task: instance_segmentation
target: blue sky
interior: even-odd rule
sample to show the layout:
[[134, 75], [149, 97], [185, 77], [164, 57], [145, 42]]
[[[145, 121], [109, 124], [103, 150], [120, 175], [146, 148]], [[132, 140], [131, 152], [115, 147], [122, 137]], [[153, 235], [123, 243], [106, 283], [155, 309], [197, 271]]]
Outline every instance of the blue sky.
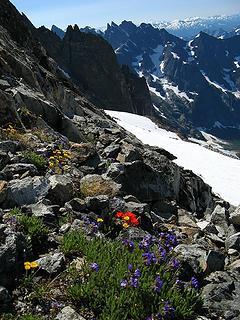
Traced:
[[134, 21], [135, 23], [142, 22], [146, 22], [152, 20], [160, 21], [165, 20], [167, 21], [177, 19], [181, 19], [194, 16], [208, 16], [222, 14], [232, 14], [240, 12], [240, 0], [12, 0], [11, 2], [21, 11], [25, 13], [36, 26], [44, 25], [48, 27], [54, 24], [64, 29], [69, 24], [77, 24], [82, 27], [88, 25], [95, 27], [100, 27], [105, 26], [107, 22], [113, 21], [118, 23], [125, 19]]

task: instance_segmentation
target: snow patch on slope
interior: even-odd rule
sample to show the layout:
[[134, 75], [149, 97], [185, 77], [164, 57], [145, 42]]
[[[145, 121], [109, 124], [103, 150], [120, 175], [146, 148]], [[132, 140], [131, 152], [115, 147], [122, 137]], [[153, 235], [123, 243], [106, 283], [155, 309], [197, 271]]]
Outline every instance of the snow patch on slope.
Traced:
[[186, 169], [192, 170], [193, 172], [202, 177], [205, 182], [212, 186], [214, 192], [220, 195], [220, 196], [234, 205], [240, 205], [240, 196], [239, 192], [240, 188], [240, 160], [234, 159], [213, 151], [207, 149], [199, 144], [183, 141], [175, 133], [159, 128], [149, 119], [145, 117], [124, 112], [108, 111], [104, 111], [116, 120], [118, 124], [135, 135], [139, 139], [144, 143], [163, 148], [175, 155], [177, 158], [175, 162]]
[[229, 84], [232, 89], [233, 90], [228, 90], [224, 87], [225, 86], [220, 84], [215, 81], [211, 81], [208, 76], [207, 76], [203, 70], [201, 70], [202, 75], [203, 75], [207, 82], [219, 90], [226, 94], [228, 93], [232, 93], [236, 98], [240, 99], [240, 91], [237, 90], [235, 86], [233, 81], [231, 79], [229, 75], [225, 75], [224, 78], [225, 81]]
[[164, 47], [162, 45], [158, 45], [154, 50], [154, 53], [151, 55], [150, 56], [151, 59], [153, 64], [154, 64], [156, 71], [154, 72], [156, 76], [161, 76], [160, 63], [160, 59], [162, 56]]
[[165, 79], [161, 79], [161, 82], [164, 89], [167, 93], [168, 96], [168, 91], [173, 91], [175, 95], [181, 98], [185, 99], [190, 102], [194, 102], [194, 100], [189, 97], [186, 92], [180, 91], [178, 87], [179, 86], [175, 86], [171, 83], [170, 83]]

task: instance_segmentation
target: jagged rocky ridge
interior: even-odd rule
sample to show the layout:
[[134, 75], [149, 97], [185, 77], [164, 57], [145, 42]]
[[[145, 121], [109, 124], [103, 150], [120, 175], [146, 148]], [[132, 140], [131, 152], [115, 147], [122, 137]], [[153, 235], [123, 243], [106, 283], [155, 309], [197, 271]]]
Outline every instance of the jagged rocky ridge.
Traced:
[[52, 32], [43, 27], [38, 29], [38, 36], [48, 53], [82, 90], [94, 104], [102, 108], [129, 111], [135, 113], [151, 115], [153, 109], [149, 92], [146, 84], [145, 79], [140, 79], [130, 70], [126, 72], [126, 68], [121, 69], [118, 63], [112, 47], [101, 37], [95, 34], [81, 32], [76, 24], [74, 27], [69, 26], [62, 40]]
[[[117, 210], [132, 210], [142, 218], [142, 229], [146, 232], [153, 232], [153, 224], [157, 225], [160, 230], [175, 230], [181, 243], [175, 250], [186, 265], [186, 271], [199, 273], [199, 265], [204, 266], [203, 296], [205, 297], [203, 313], [209, 319], [237, 319], [239, 315], [239, 223], [239, 210], [213, 195], [210, 187], [190, 171], [185, 171], [172, 162], [175, 157], [164, 150], [144, 145], [132, 135], [124, 130], [90, 102], [59, 68], [58, 64], [46, 54], [44, 47], [36, 39], [35, 30], [26, 18], [21, 16], [7, 0], [0, 3], [0, 21], [1, 25], [0, 42], [0, 122], [2, 127], [10, 123], [19, 130], [14, 141], [0, 141], [0, 206], [0, 300], [1, 312], [8, 310], [13, 302], [19, 314], [24, 313], [29, 308], [16, 290], [12, 292], [23, 270], [24, 254], [27, 249], [27, 240], [24, 234], [12, 228], [6, 220], [6, 216], [11, 208], [20, 207], [26, 216], [40, 216], [50, 227], [48, 238], [41, 252], [56, 269], [48, 271], [50, 274], [59, 272], [66, 267], [66, 261], [58, 246], [59, 242], [58, 237], [69, 229], [80, 228], [83, 217], [97, 217], [102, 210], [106, 208], [110, 212]], [[38, 154], [47, 157], [50, 151], [61, 144], [75, 155], [63, 174], [57, 174], [47, 168], [41, 171], [27, 161], [24, 155], [26, 151], [32, 149]], [[60, 230], [55, 221], [67, 210], [71, 211], [74, 220], [64, 229]], [[80, 197], [80, 189], [85, 185], [90, 192], [95, 184], [99, 185], [100, 180], [100, 187], [95, 195]], [[127, 231], [123, 236], [135, 239], [144, 236], [141, 229]]]
[[[161, 124], [179, 130], [182, 134], [201, 136], [195, 129], [204, 129], [222, 138], [231, 139], [237, 139], [239, 135], [240, 99], [239, 80], [239, 48], [240, 38], [236, 32], [220, 35], [222, 39], [216, 38], [202, 31], [188, 42], [170, 34], [164, 29], [155, 28], [150, 24], [143, 23], [137, 26], [130, 21], [124, 21], [119, 25], [114, 23], [108, 24], [107, 29], [103, 32], [94, 31], [99, 34], [109, 42], [115, 50], [120, 65], [128, 65], [130, 69], [136, 72], [141, 78], [145, 77], [152, 96], [152, 101], [155, 107], [152, 114]], [[94, 30], [89, 27], [81, 30], [93, 34]]]
[[131, 22], [123, 21], [119, 26], [112, 22], [103, 35], [112, 44], [120, 63], [127, 64], [141, 76], [145, 76], [147, 80], [157, 112], [164, 122], [170, 119], [184, 128], [197, 127], [204, 128], [222, 137], [230, 138], [239, 136], [240, 105], [239, 86], [239, 56], [240, 36], [235, 36], [228, 39], [217, 39], [202, 32], [189, 42], [173, 36], [163, 29], [156, 29], [150, 24], [142, 24], [138, 27]]

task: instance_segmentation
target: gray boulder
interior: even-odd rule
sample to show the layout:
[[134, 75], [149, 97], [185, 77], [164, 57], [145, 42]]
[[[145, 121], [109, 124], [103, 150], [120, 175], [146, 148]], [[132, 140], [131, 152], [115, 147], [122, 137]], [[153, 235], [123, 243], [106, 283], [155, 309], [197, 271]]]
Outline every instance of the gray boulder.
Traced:
[[56, 216], [54, 212], [55, 206], [50, 205], [49, 200], [45, 199], [42, 200], [35, 204], [30, 205], [29, 207], [33, 215], [40, 218], [45, 222], [51, 222], [56, 219]]
[[6, 198], [3, 204], [3, 208], [12, 208], [16, 206], [28, 205], [31, 204], [36, 203], [47, 195], [49, 188], [48, 180], [44, 177], [27, 177], [20, 180], [18, 179], [10, 181], [7, 187], [6, 194]]
[[11, 297], [8, 291], [5, 287], [0, 286], [0, 312], [2, 307], [3, 308], [8, 305], [11, 300]]
[[234, 250], [240, 251], [240, 232], [237, 233], [231, 236], [226, 239], [225, 244], [227, 250], [232, 249], [236, 249]]
[[239, 304], [240, 306], [240, 282], [239, 275], [235, 275], [231, 273], [223, 272], [216, 272], [211, 274], [206, 280], [209, 283], [202, 289], [203, 307], [214, 319], [236, 320], [239, 319], [240, 315]]
[[129, 211], [140, 214], [140, 215], [145, 213], [149, 213], [150, 207], [149, 209], [149, 205], [145, 203], [131, 202], [126, 202], [125, 207], [125, 211]]
[[84, 200], [79, 198], [74, 198], [68, 202], [65, 203], [65, 209], [68, 210], [73, 211], [80, 212], [86, 209], [86, 204]]
[[23, 265], [26, 247], [26, 242], [24, 236], [20, 233], [9, 233], [6, 237], [4, 242], [0, 246], [0, 286], [8, 288], [13, 285], [15, 279], [23, 269]]
[[160, 200], [155, 202], [152, 207], [152, 211], [155, 215], [155, 216], [160, 218], [160, 220], [165, 221], [177, 220], [177, 213], [178, 211], [176, 203], [173, 201], [169, 201], [165, 199], [164, 200]]
[[240, 225], [240, 205], [230, 216], [230, 221], [235, 225]]
[[119, 240], [122, 240], [127, 239], [133, 241], [139, 242], [140, 241], [149, 234], [148, 232], [141, 230], [143, 229], [132, 227], [129, 228], [121, 231], [118, 237]]
[[56, 316], [55, 320], [86, 320], [81, 316], [73, 309], [69, 306], [65, 307], [61, 310], [61, 312]]
[[217, 271], [221, 271], [224, 270], [225, 264], [225, 262], [226, 256], [220, 252], [212, 250], [211, 249], [208, 253], [206, 260], [207, 268], [206, 272], [207, 271], [209, 273]]
[[182, 226], [193, 228], [198, 228], [198, 226], [196, 222], [196, 219], [189, 213], [185, 210], [181, 209], [178, 209], [178, 223], [181, 227]]
[[65, 263], [65, 258], [63, 254], [61, 253], [53, 253], [55, 254], [50, 254], [39, 259], [37, 261], [41, 269], [52, 275], [58, 274], [59, 273], [64, 269]]
[[67, 202], [74, 198], [74, 195], [73, 182], [70, 176], [66, 175], [53, 175], [49, 177], [49, 184], [50, 188], [48, 193], [48, 197], [51, 201], [52, 203], [60, 205], [60, 206], [65, 204]]
[[185, 244], [181, 244], [174, 248], [174, 251], [180, 260], [184, 263], [186, 271], [187, 272], [191, 270], [191, 269], [197, 274], [199, 271], [199, 269], [206, 270], [207, 264], [206, 265], [207, 252], [205, 249], [200, 246], [196, 244], [189, 245]]
[[142, 157], [138, 149], [131, 144], [124, 142], [121, 148], [121, 152], [118, 154], [117, 159], [120, 163], [128, 162], [132, 162], [137, 160], [141, 160], [142, 158]]
[[15, 164], [11, 164], [6, 166], [5, 167], [0, 173], [6, 181], [7, 180], [12, 180], [16, 174], [20, 176], [26, 173], [31, 176], [37, 175], [38, 171], [36, 167], [32, 164], [19, 163]]
[[65, 223], [67, 224], [64, 224], [60, 227], [59, 232], [63, 234], [69, 231], [71, 227], [71, 224], [69, 223]]
[[240, 259], [237, 259], [228, 266], [228, 269], [234, 271], [234, 272], [238, 272], [240, 275]]
[[10, 152], [14, 154], [19, 148], [19, 142], [15, 141], [7, 140], [9, 141], [4, 141], [0, 142], [0, 150], [4, 152]]
[[0, 150], [0, 170], [1, 170], [9, 163], [10, 159], [10, 158], [7, 152], [5, 151]]
[[117, 156], [120, 149], [120, 145], [118, 144], [112, 144], [110, 145], [104, 149], [103, 154], [104, 157], [109, 158], [116, 158], [116, 156]]
[[226, 208], [220, 205], [217, 205], [214, 210], [211, 216], [210, 220], [214, 225], [218, 231], [218, 236], [222, 238], [225, 238], [227, 234], [228, 230], [229, 222], [228, 212], [227, 212]]
[[93, 174], [95, 175], [88, 175], [81, 179], [80, 184], [80, 190], [83, 196], [88, 197], [92, 197], [101, 195], [114, 196], [118, 194], [120, 190], [121, 186], [110, 178], [99, 175]]
[[127, 195], [123, 197], [124, 201], [127, 202], [131, 202], [140, 203], [140, 202], [135, 196], [129, 195]]
[[177, 166], [170, 164], [167, 168], [167, 164], [165, 164], [165, 168], [163, 166], [161, 171], [155, 170], [143, 162], [141, 161], [135, 161], [130, 163], [118, 164], [114, 163], [108, 168], [107, 175], [122, 185], [122, 191], [125, 195], [130, 194], [138, 198], [142, 202], [156, 201], [160, 199], [167, 198], [171, 198], [175, 199], [177, 197], [179, 185], [179, 171]]
[[105, 195], [98, 195], [100, 196], [93, 197], [89, 197], [85, 198], [85, 202], [88, 209], [88, 210], [93, 211], [100, 211], [109, 207], [109, 197]]
[[114, 197], [109, 200], [109, 208], [111, 212], [118, 211], [124, 211], [125, 209], [125, 201], [120, 197]]
[[3, 303], [9, 302], [10, 298], [10, 296], [7, 289], [1, 286], [0, 287], [0, 302]]

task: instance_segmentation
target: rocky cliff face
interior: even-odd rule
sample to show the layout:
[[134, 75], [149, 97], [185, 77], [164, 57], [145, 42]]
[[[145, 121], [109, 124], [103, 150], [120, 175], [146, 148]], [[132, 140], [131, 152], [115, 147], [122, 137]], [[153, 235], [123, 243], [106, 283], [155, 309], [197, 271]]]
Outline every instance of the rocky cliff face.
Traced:
[[[41, 41], [51, 57], [52, 57], [58, 62], [59, 66], [67, 72], [75, 82], [94, 104], [104, 108], [115, 110], [135, 112], [141, 114], [152, 114], [152, 107], [151, 100], [146, 86], [142, 85], [142, 81], [135, 77], [134, 80], [136, 87], [140, 86], [143, 91], [142, 100], [137, 100], [133, 91], [128, 85], [129, 79], [129, 73], [127, 79], [119, 66], [115, 55], [110, 45], [101, 37], [95, 34], [81, 32], [77, 26], [73, 27], [69, 26], [63, 39], [62, 40], [53, 33], [43, 27], [38, 30], [39, 36]], [[133, 76], [131, 80], [133, 83]]]
[[[19, 38], [11, 36], [12, 24], [19, 20], [19, 28], [25, 25], [25, 19], [6, 1], [1, 1], [7, 11], [0, 10], [0, 21], [5, 21], [5, 16], [16, 16], [14, 21], [1, 27], [0, 42], [0, 207], [0, 312], [13, 311], [13, 318], [28, 313], [39, 314], [49, 319], [65, 319], [71, 315], [82, 318], [71, 309], [66, 287], [68, 280], [64, 272], [76, 264], [81, 268], [83, 260], [74, 255], [64, 256], [60, 243], [64, 233], [75, 230], [86, 232], [90, 239], [96, 236], [102, 238], [109, 236], [103, 229], [92, 235], [92, 230], [101, 216], [105, 214], [108, 219], [120, 210], [133, 211], [141, 222], [141, 227], [124, 230], [116, 226], [109, 238], [126, 239], [140, 241], [147, 235], [156, 234], [164, 230], [175, 231], [181, 243], [175, 250], [184, 265], [185, 281], [194, 274], [204, 277], [210, 274], [206, 281], [207, 285], [204, 289], [205, 304], [202, 313], [213, 319], [224, 316], [228, 310], [232, 308], [234, 316], [239, 317], [238, 298], [238, 276], [232, 272], [239, 266], [237, 260], [239, 248], [239, 209], [235, 209], [212, 193], [211, 188], [196, 175], [177, 166], [173, 161], [175, 157], [164, 150], [144, 145], [132, 135], [124, 130], [103, 112], [96, 108], [79, 89], [72, 83], [54, 60], [48, 56], [30, 28], [28, 32], [29, 41], [35, 44], [35, 51]], [[33, 287], [19, 285], [24, 276], [23, 263], [31, 259], [37, 260], [41, 267], [38, 279], [33, 275], [34, 283]], [[134, 86], [134, 76], [126, 68], [127, 89], [140, 100], [138, 92], [142, 89]], [[53, 281], [45, 287], [47, 294], [34, 296], [37, 284], [45, 285], [49, 278], [60, 279], [57, 284]], [[217, 279], [223, 277], [227, 292], [224, 296], [219, 291], [220, 306], [215, 302], [216, 291], [222, 288]], [[77, 31], [70, 30], [70, 34], [78, 39], [84, 36]], [[230, 271], [223, 271], [226, 263]], [[59, 302], [57, 309], [52, 303]], [[30, 227], [35, 222], [35, 231]], [[200, 275], [199, 266], [204, 266]], [[77, 312], [82, 312], [76, 303]], [[67, 307], [59, 312], [63, 304]], [[79, 83], [84, 89], [85, 83]], [[234, 289], [236, 283], [236, 296]]]

